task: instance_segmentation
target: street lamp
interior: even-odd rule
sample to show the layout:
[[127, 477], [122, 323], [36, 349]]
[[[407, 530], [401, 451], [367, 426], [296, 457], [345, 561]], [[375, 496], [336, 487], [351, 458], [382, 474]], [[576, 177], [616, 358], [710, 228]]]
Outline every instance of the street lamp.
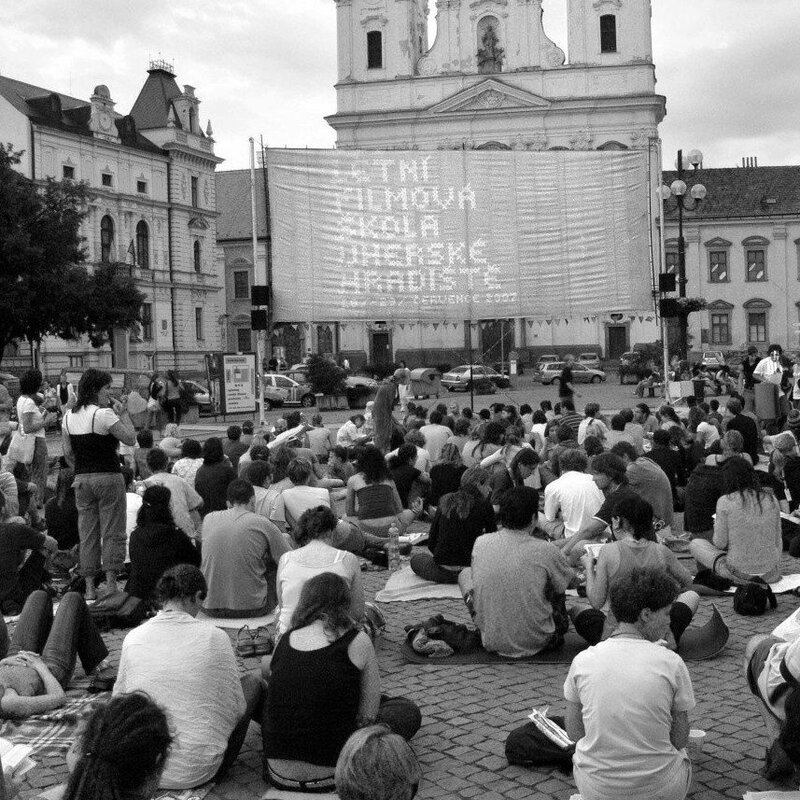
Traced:
[[[678, 275], [677, 279], [679, 298], [686, 298], [686, 286], [687, 282], [686, 271], [685, 239], [683, 233], [683, 219], [684, 211], [695, 211], [708, 194], [704, 184], [698, 183], [689, 188], [683, 179], [685, 171], [690, 165], [695, 173], [702, 164], [703, 158], [702, 152], [696, 149], [690, 151], [684, 159], [682, 149], [677, 152], [677, 178], [670, 186], [662, 185], [661, 190], [661, 196], [665, 203], [670, 197], [674, 197], [677, 205], [679, 230], [678, 245]], [[678, 345], [680, 358], [688, 358], [688, 316], [682, 308], [679, 317], [679, 340]]]

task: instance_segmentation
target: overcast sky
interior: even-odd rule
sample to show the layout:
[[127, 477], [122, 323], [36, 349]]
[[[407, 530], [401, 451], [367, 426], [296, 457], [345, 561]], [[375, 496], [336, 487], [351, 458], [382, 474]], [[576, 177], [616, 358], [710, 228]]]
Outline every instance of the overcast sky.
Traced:
[[[248, 137], [262, 135], [268, 146], [331, 147], [335, 136], [322, 117], [335, 111], [336, 48], [334, 0], [137, 0], [8, 0], [0, 3], [0, 74], [88, 100], [95, 84], [107, 83], [120, 113], [128, 113], [144, 80], [149, 59], [160, 56], [175, 63], [178, 82], [193, 84], [201, 101], [202, 124], [211, 118], [219, 155], [226, 159], [221, 169], [245, 167], [248, 163]], [[654, 59], [657, 67], [658, 91], [667, 97], [668, 116], [660, 129], [666, 152], [665, 165], [671, 167], [678, 147], [702, 149], [706, 166], [735, 166], [743, 156], [757, 156], [761, 165], [800, 164], [800, 50], [795, 42], [800, 25], [800, 0], [653, 0]], [[544, 0], [545, 28], [556, 43], [566, 49], [564, 0]]]

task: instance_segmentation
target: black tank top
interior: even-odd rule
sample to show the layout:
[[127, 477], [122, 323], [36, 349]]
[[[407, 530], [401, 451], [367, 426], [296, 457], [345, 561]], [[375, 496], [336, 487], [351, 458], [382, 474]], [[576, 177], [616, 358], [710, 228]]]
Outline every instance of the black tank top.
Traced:
[[282, 636], [273, 655], [267, 708], [263, 728], [264, 751], [267, 758], [305, 761], [316, 765], [335, 767], [341, 748], [356, 728], [356, 718], [359, 705], [361, 671], [349, 660], [348, 647], [359, 632], [353, 629], [326, 647], [309, 651], [302, 651], [291, 648], [289, 632]]
[[65, 428], [70, 437], [70, 443], [73, 451], [75, 463], [75, 475], [105, 473], [117, 473], [121, 472], [118, 454], [118, 440], [111, 434], [101, 434], [94, 432], [95, 418], [98, 408], [92, 414], [90, 431], [83, 433], [78, 433], [70, 430], [70, 421], [75, 426], [73, 418], [74, 412], [68, 412], [65, 418]]

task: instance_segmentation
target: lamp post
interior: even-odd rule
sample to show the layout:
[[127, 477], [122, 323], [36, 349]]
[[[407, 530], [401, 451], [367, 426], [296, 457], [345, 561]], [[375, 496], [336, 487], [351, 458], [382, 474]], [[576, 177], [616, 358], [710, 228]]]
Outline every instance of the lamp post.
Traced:
[[[702, 164], [703, 156], [700, 150], [691, 150], [684, 161], [683, 151], [679, 150], [677, 156], [677, 179], [670, 186], [662, 185], [661, 189], [662, 199], [666, 202], [671, 197], [675, 197], [678, 213], [679, 236], [678, 241], [678, 274], [677, 278], [679, 299], [686, 298], [686, 264], [685, 241], [683, 231], [684, 211], [695, 211], [708, 194], [704, 184], [698, 183], [689, 189], [683, 179], [686, 165], [692, 166], [694, 174]], [[679, 317], [679, 356], [684, 359], [688, 357], [688, 316], [682, 308]], [[689, 195], [693, 202], [689, 204]]]

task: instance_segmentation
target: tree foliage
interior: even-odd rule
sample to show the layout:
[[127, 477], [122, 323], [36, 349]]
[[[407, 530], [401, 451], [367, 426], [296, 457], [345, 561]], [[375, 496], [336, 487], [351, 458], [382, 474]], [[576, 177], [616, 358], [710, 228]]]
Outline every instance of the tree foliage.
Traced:
[[13, 152], [11, 145], [0, 145], [0, 360], [6, 345], [25, 339], [34, 344], [49, 334], [64, 339], [76, 339], [85, 334], [96, 348], [108, 340], [114, 327], [127, 327], [139, 319], [143, 296], [126, 270], [116, 265], [101, 265], [91, 272], [85, 266], [86, 255], [79, 229], [86, 212], [89, 195], [86, 184], [48, 179], [42, 187], [13, 169], [22, 154]]
[[315, 393], [332, 394], [344, 394], [346, 390], [345, 378], [346, 374], [344, 370], [331, 361], [315, 354], [310, 357], [307, 363], [309, 381]]

